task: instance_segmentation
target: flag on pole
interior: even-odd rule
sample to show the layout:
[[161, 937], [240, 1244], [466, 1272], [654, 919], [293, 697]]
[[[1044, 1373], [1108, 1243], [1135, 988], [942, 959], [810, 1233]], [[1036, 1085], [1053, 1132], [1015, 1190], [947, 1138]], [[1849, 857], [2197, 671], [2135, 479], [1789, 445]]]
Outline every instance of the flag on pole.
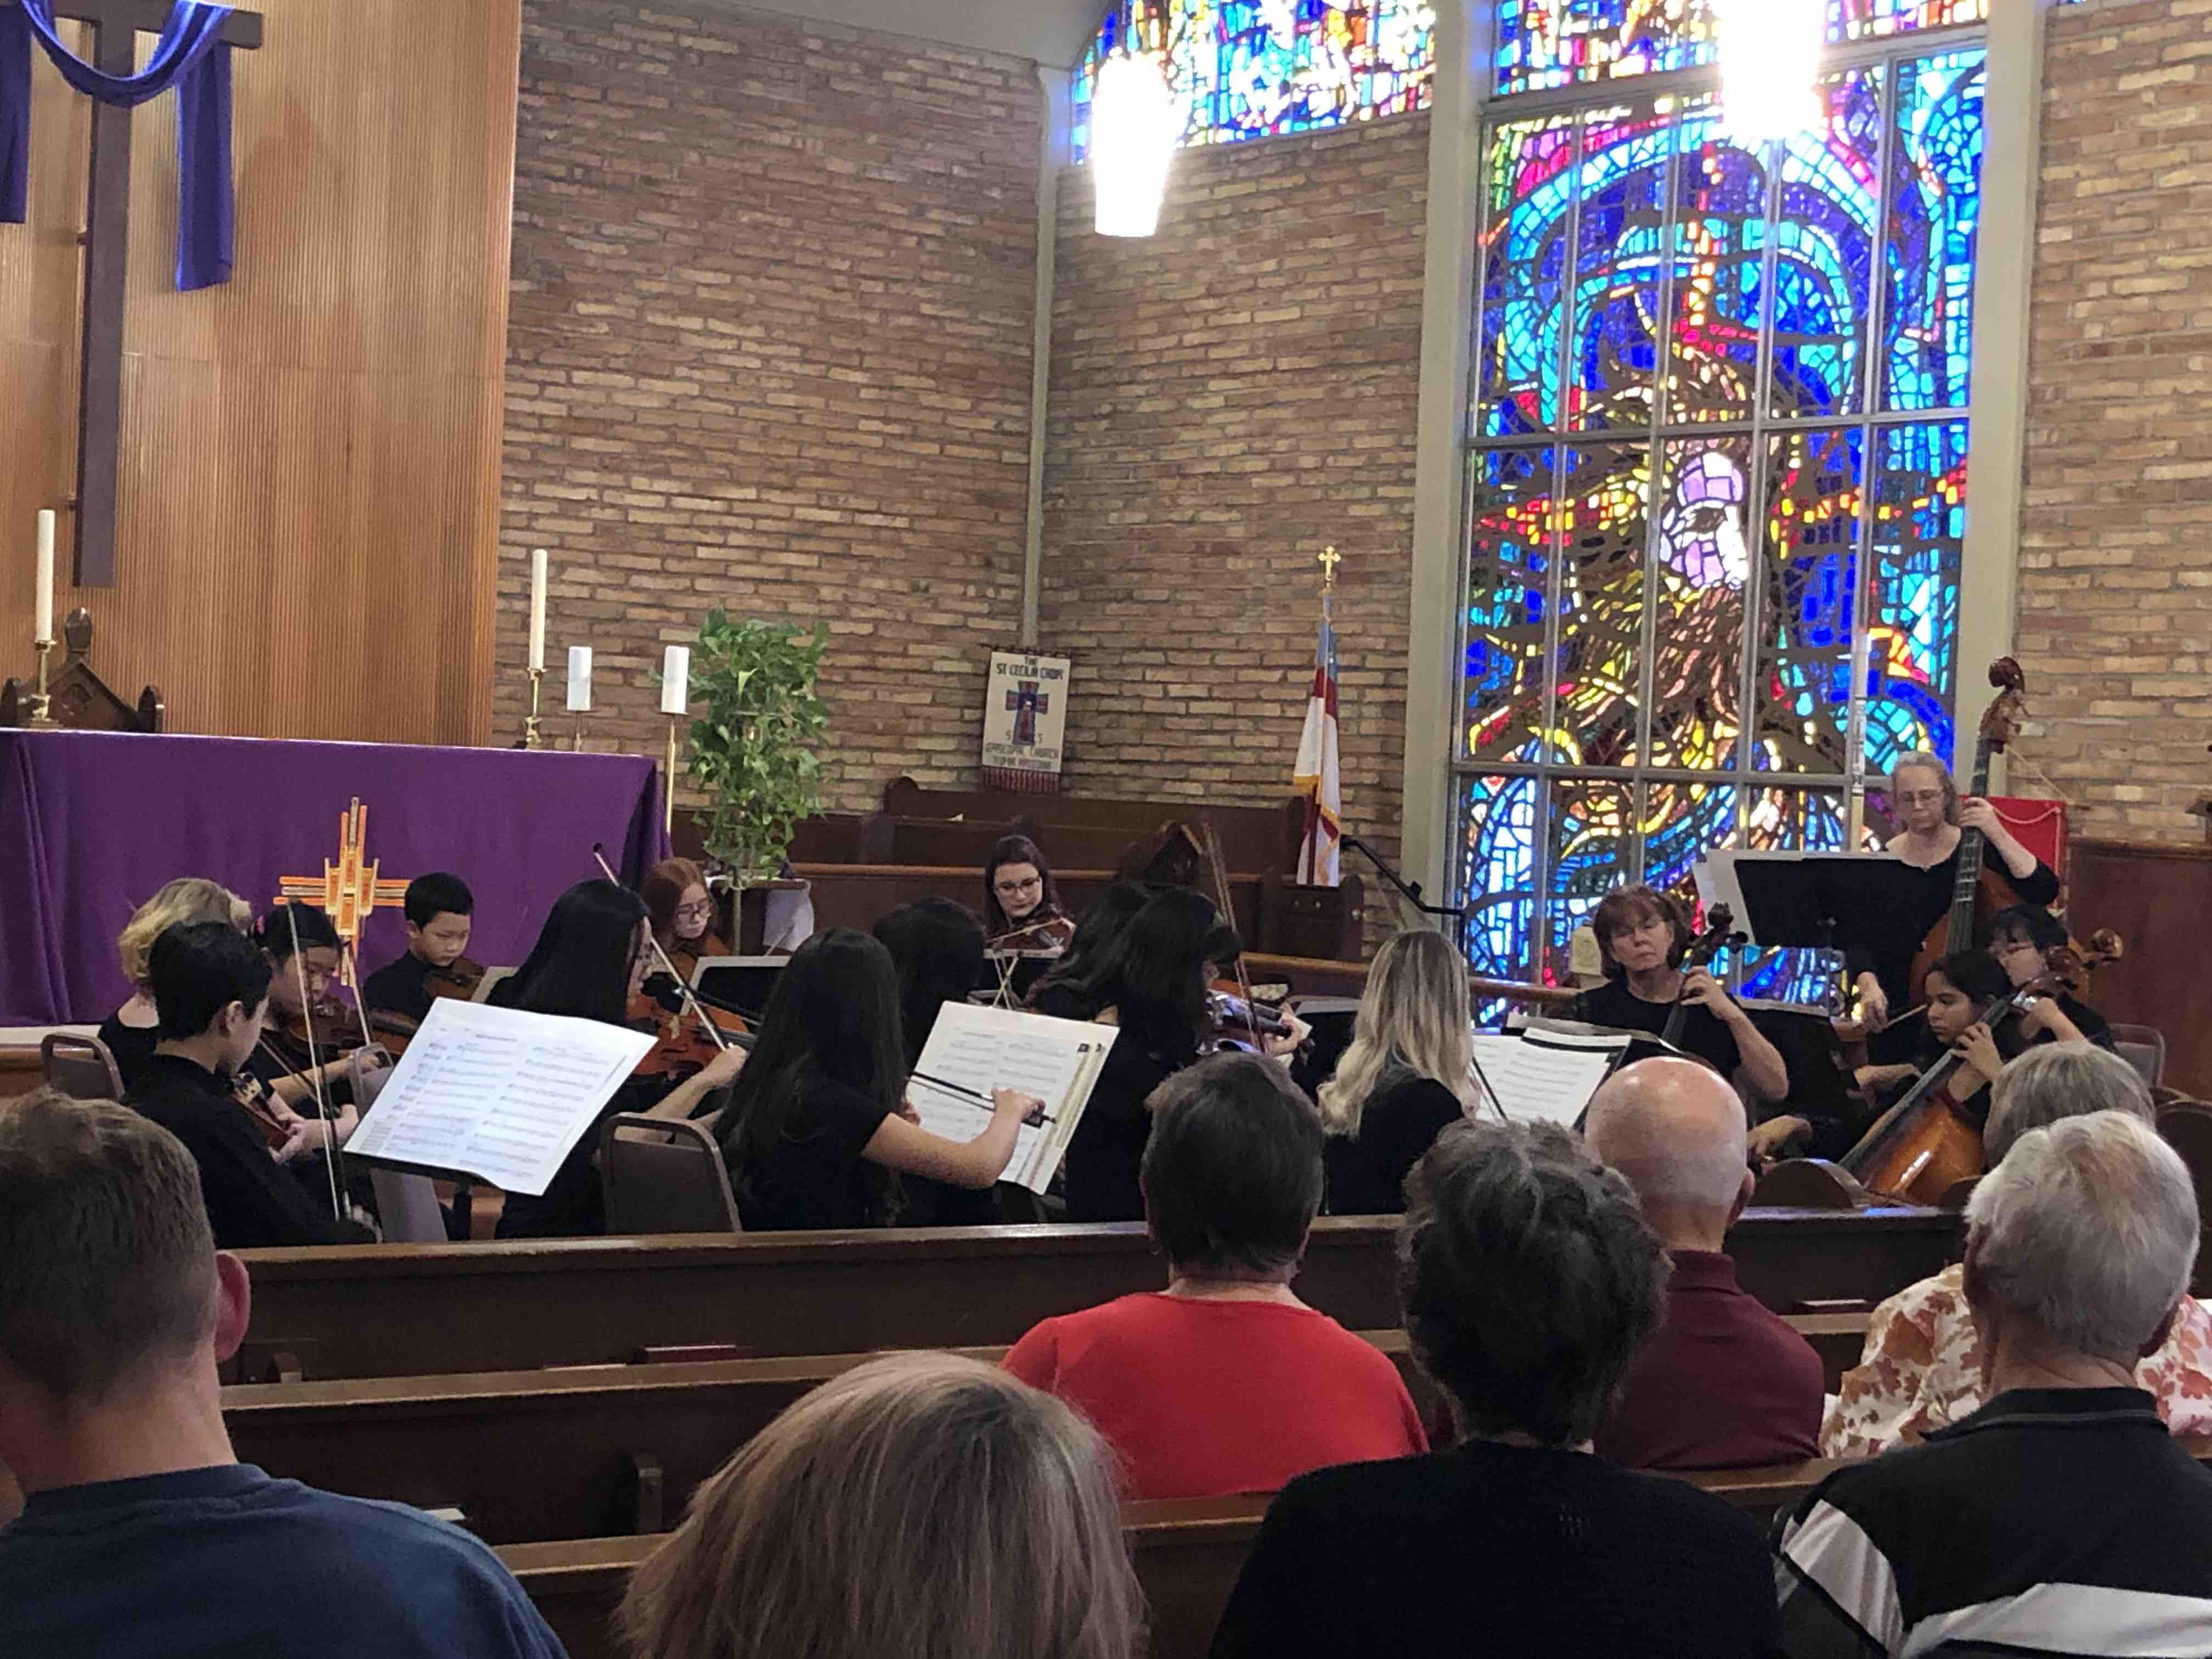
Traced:
[[1340, 884], [1340, 797], [1337, 652], [1333, 627], [1331, 594], [1325, 589], [1315, 674], [1293, 779], [1294, 787], [1306, 796], [1305, 830], [1297, 869], [1300, 884], [1335, 887]]

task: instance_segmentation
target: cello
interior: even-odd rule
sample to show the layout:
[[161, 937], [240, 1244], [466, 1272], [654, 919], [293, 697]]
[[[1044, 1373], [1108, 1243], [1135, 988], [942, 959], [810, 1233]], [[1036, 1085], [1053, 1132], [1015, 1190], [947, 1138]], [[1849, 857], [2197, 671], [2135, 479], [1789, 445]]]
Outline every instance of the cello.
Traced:
[[1747, 936], [1736, 930], [1732, 908], [1725, 903], [1717, 903], [1709, 908], [1705, 927], [1692, 938], [1676, 968], [1684, 979], [1684, 987], [1678, 991], [1661, 1034], [1661, 1041], [1672, 1048], [1679, 1044], [1691, 1006], [1686, 999], [1687, 974], [1707, 967], [1722, 950], [1746, 942]]
[[[1977, 829], [1962, 829], [1956, 852], [1957, 864], [1950, 908], [1924, 938], [1910, 965], [1909, 999], [1915, 1006], [1925, 1001], [1925, 981], [1929, 969], [1954, 950], [1967, 949], [1985, 936], [1995, 915], [2016, 902], [2009, 884], [1985, 862], [1985, 836]], [[2024, 707], [2025, 676], [2018, 663], [2008, 656], [1996, 659], [1989, 668], [1989, 682], [1998, 692], [1978, 723], [1976, 753], [1967, 794], [1979, 798], [1987, 794], [1993, 757], [2005, 750], [2016, 734]]]

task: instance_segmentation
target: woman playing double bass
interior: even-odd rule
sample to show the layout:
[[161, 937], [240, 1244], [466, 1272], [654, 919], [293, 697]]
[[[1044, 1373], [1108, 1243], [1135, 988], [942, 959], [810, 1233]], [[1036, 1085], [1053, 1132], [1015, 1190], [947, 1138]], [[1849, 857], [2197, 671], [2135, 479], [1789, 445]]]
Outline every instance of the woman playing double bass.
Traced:
[[[1889, 780], [1890, 805], [1903, 826], [1886, 848], [1905, 866], [1909, 902], [1870, 919], [1882, 936], [1878, 943], [1848, 957], [1866, 1024], [1877, 1031], [1908, 1009], [1914, 957], [1954, 903], [1961, 839], [1966, 830], [1978, 831], [1986, 842], [1984, 872], [1995, 875], [2019, 902], [2047, 906], [2059, 896], [2059, 878], [2011, 834], [1986, 799], [1961, 797], [1948, 766], [1930, 751], [1911, 751], [1897, 758]], [[1914, 1037], [1907, 1032], [1885, 1047], [1884, 1059], [1899, 1059]], [[1982, 941], [1957, 939], [1950, 948], [1963, 951]]]

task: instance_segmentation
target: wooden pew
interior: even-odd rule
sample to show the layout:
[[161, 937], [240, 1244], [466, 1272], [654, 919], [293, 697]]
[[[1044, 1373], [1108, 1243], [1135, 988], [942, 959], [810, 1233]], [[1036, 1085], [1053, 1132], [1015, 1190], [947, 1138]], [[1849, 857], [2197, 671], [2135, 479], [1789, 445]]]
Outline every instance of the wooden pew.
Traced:
[[[222, 1392], [225, 1420], [239, 1456], [274, 1474], [343, 1493], [460, 1510], [480, 1537], [501, 1544], [659, 1531], [678, 1521], [696, 1486], [795, 1399], [875, 1355], [853, 1354], [229, 1387]], [[1830, 1383], [1856, 1359], [1863, 1319], [1813, 1315], [1791, 1321], [1821, 1346]], [[1361, 1333], [1396, 1364], [1435, 1437], [1443, 1432], [1435, 1391], [1413, 1364], [1403, 1332]], [[1000, 1347], [962, 1350], [988, 1364], [999, 1361]]]
[[[271, 1354], [289, 1354], [307, 1379], [408, 1376], [627, 1361], [642, 1349], [682, 1344], [724, 1343], [764, 1356], [860, 1352], [879, 1347], [1006, 1345], [1041, 1319], [1162, 1285], [1164, 1267], [1138, 1224], [321, 1248], [244, 1252], [255, 1286], [242, 1381], [263, 1378]], [[1929, 1209], [1861, 1212], [1748, 1211], [1729, 1240], [1743, 1286], [1780, 1312], [1820, 1299], [1872, 1302], [1946, 1266], [1955, 1250], [1960, 1217]], [[1353, 1330], [1397, 1325], [1395, 1218], [1325, 1218], [1316, 1224], [1297, 1287], [1306, 1299]]]
[[[1202, 1659], [1269, 1500], [1263, 1497], [1127, 1506], [1124, 1519], [1133, 1561], [1151, 1611], [1152, 1659]], [[512, 1546], [498, 1552], [575, 1659], [623, 1659], [609, 1624], [631, 1571], [665, 1540], [658, 1537]], [[1822, 1462], [1762, 1469], [1709, 1472], [1683, 1477], [1767, 1522], [1794, 1506], [1838, 1464]], [[2212, 1462], [2212, 1438], [2184, 1442], [2200, 1462]]]
[[[471, 1529], [494, 1545], [659, 1531], [678, 1522], [695, 1488], [787, 1407], [818, 1385], [878, 1356], [863, 1352], [823, 1356], [229, 1387], [222, 1392], [223, 1414], [239, 1457], [275, 1474], [342, 1493], [462, 1511]], [[1431, 1426], [1440, 1428], [1433, 1389], [1415, 1370], [1402, 1332], [1363, 1334], [1395, 1362]], [[960, 1351], [994, 1364], [1005, 1350], [994, 1347]]]

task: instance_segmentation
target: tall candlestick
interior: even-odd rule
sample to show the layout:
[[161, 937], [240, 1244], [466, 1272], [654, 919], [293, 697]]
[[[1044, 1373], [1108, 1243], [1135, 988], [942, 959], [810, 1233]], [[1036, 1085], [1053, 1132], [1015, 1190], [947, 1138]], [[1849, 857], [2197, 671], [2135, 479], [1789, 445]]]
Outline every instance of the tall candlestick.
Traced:
[[548, 552], [541, 548], [533, 550], [532, 556], [532, 577], [527, 667], [542, 672], [544, 666], [546, 589], [548, 573]]
[[574, 713], [590, 712], [592, 706], [592, 647], [579, 646], [570, 647], [568, 659], [567, 711]]
[[665, 647], [660, 708], [663, 714], [680, 718], [686, 711], [689, 701], [688, 683], [690, 652], [689, 647], [672, 645]]
[[37, 514], [37, 528], [33, 644], [50, 644], [53, 638], [53, 601], [55, 571], [55, 542], [56, 514], [52, 509], [40, 509]]

